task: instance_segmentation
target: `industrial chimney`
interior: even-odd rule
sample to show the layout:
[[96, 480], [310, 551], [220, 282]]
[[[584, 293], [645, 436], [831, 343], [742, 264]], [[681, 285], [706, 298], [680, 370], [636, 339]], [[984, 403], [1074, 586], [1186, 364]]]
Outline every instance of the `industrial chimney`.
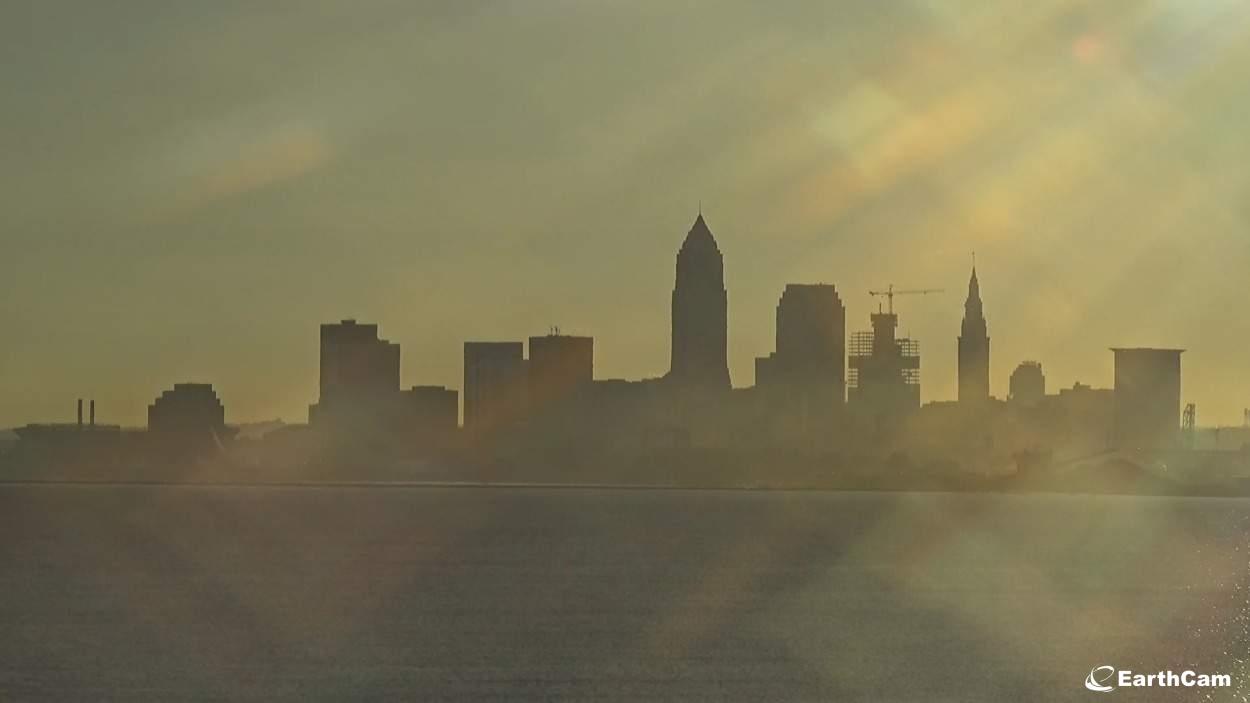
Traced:
[[80, 429], [83, 424], [83, 401], [80, 397], [77, 401], [77, 424]]
[[91, 427], [94, 428], [96, 424], [95, 399], [91, 399], [89, 407], [89, 422]]

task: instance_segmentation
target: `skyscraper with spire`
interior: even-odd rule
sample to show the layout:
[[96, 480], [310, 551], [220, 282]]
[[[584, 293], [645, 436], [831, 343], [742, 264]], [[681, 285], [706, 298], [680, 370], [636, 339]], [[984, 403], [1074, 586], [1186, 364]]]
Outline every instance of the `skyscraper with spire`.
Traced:
[[668, 379], [678, 389], [694, 391], [729, 390], [731, 386], [727, 362], [727, 293], [724, 285], [723, 258], [715, 240], [700, 212], [684, 241], [676, 258], [676, 280], [672, 298], [672, 333], [671, 366]]
[[990, 341], [985, 320], [976, 268], [974, 263], [971, 275], [960, 336], [958, 340], [958, 399], [962, 402], [972, 402], [989, 399], [990, 395], [990, 376], [989, 371]]

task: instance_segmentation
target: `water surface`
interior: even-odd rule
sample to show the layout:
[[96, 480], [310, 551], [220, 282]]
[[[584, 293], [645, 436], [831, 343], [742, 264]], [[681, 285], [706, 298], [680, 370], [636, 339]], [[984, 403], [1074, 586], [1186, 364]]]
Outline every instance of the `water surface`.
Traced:
[[[567, 489], [56, 486], [0, 485], [0, 700], [506, 700], [528, 697], [559, 700], [1089, 700], [1082, 681], [1100, 663], [1142, 671], [1194, 669], [1234, 675], [1236, 690], [1213, 691], [1211, 700], [1243, 700], [1248, 649], [1250, 501], [1240, 499]], [[1209, 700], [1199, 691], [1116, 691], [1125, 700]]]

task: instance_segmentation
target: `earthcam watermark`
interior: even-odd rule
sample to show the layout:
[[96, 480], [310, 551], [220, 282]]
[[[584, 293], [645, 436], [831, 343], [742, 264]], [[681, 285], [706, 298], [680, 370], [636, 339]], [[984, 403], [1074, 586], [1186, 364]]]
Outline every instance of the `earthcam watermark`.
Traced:
[[1178, 673], [1170, 670], [1147, 674], [1135, 673], [1128, 670], [1118, 670], [1109, 664], [1093, 668], [1085, 680], [1085, 688], [1097, 692], [1111, 692], [1121, 688], [1217, 688], [1232, 687], [1231, 674], [1205, 674], [1187, 670]]

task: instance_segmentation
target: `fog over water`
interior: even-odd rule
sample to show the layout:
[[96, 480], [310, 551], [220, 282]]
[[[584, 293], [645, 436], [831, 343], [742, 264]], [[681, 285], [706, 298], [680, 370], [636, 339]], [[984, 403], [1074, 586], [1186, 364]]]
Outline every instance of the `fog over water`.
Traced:
[[[1211, 692], [1211, 700], [1242, 700], [1247, 685], [1250, 523], [1246, 500], [1131, 497], [545, 489], [6, 485], [0, 488], [0, 591], [0, 698], [7, 700], [498, 700], [529, 696], [560, 700], [1088, 700], [1083, 682], [1093, 667], [1106, 664], [1142, 672], [1194, 670], [1233, 675], [1234, 688]], [[1206, 700], [1199, 692], [1158, 689], [1116, 693], [1134, 700]]]

